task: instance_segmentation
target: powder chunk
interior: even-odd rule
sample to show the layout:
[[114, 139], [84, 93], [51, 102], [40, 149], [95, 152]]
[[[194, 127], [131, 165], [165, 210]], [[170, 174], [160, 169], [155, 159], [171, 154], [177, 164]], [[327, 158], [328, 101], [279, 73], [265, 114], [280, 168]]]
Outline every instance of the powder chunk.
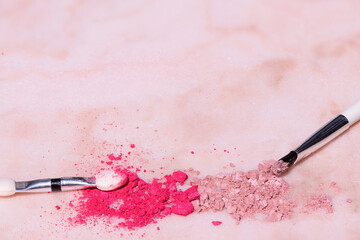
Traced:
[[212, 224], [215, 226], [221, 225], [223, 223], [220, 221], [212, 221]]
[[346, 200], [347, 203], [352, 203], [352, 199], [349, 198], [347, 199]]
[[270, 160], [266, 160], [268, 161], [264, 161], [258, 165], [259, 172], [271, 174], [276, 176], [280, 176], [282, 173], [288, 169], [288, 164], [282, 161]]
[[200, 198], [200, 194], [197, 191], [198, 187], [199, 186], [195, 185], [191, 187], [184, 192], [186, 193], [189, 200], [190, 201], [192, 201]]
[[172, 174], [172, 175], [174, 179], [182, 185], [184, 184], [184, 182], [187, 178], [188, 177], [187, 174], [181, 171], [177, 171]]
[[193, 212], [194, 210], [194, 209], [193, 205], [189, 202], [180, 202], [173, 206], [172, 207], [172, 212], [175, 214], [179, 215], [186, 216]]

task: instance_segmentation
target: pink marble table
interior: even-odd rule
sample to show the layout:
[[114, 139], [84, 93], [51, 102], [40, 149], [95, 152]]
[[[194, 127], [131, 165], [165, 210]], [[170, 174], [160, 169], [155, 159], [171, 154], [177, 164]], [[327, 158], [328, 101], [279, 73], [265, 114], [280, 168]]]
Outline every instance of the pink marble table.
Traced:
[[[277, 159], [295, 147], [320, 126], [360, 98], [360, 2], [355, 0], [313, 1], [111, 1], [9, 1], [1, 0], [0, 6], [0, 176], [22, 180], [38, 178], [81, 175], [99, 166], [99, 159], [93, 157], [119, 151], [117, 145], [123, 144], [125, 152], [131, 143], [137, 146], [130, 160], [132, 165], [154, 169], [155, 173], [141, 173], [142, 178], [160, 177], [159, 168], [164, 166], [163, 173], [191, 167], [200, 170], [202, 176], [236, 170], [249, 170], [265, 159]], [[68, 214], [65, 209], [56, 212], [55, 206], [72, 197], [73, 193], [19, 195], [0, 199], [0, 239], [120, 239], [120, 233], [124, 234], [123, 239], [137, 239], [144, 233], [146, 239], [360, 239], [360, 127], [358, 123], [349, 131], [309, 158], [295, 166], [285, 178], [292, 186], [292, 194], [308, 195], [318, 191], [320, 184], [333, 199], [334, 213], [295, 214], [291, 219], [273, 223], [244, 219], [237, 225], [226, 212], [193, 214], [185, 218], [173, 215], [130, 234], [127, 230], [110, 232], [101, 226], [66, 228], [58, 224]], [[334, 180], [342, 191], [327, 188]], [[210, 223], [215, 220], [222, 221], [222, 225], [215, 227]], [[235, 164], [235, 168], [228, 168], [230, 162]], [[345, 201], [352, 198], [351, 204]]]

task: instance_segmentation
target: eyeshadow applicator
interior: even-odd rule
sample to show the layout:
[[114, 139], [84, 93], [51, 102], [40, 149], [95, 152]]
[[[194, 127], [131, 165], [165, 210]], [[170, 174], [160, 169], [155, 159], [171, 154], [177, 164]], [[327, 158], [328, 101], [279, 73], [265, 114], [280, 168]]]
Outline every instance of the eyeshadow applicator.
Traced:
[[0, 178], [0, 196], [8, 196], [12, 195], [16, 193], [24, 193], [47, 192], [66, 191], [79, 190], [91, 188], [96, 188], [102, 191], [110, 191], [115, 190], [123, 186], [128, 182], [128, 178], [126, 174], [122, 173], [116, 173], [113, 171], [102, 171], [94, 177], [68, 177], [48, 179], [40, 179], [28, 181], [23, 181], [17, 182], [12, 179], [8, 178]]
[[342, 113], [326, 124], [317, 131], [309, 138], [297, 148], [279, 160], [281, 162], [287, 163], [289, 167], [293, 165], [298, 161], [308, 156], [341, 134], [348, 129], [353, 124], [360, 120], [360, 101], [358, 101]]

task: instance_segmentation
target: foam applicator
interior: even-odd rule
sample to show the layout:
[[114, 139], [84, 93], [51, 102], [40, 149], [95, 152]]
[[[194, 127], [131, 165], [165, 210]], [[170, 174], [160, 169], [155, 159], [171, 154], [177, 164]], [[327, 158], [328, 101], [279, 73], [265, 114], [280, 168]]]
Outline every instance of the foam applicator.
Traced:
[[92, 188], [96, 188], [102, 191], [112, 191], [117, 189], [125, 185], [128, 181], [128, 176], [123, 173], [116, 173], [113, 171], [103, 171], [96, 175], [96, 177], [70, 177], [47, 179], [41, 179], [26, 181], [15, 181], [9, 178], [0, 178], [0, 196], [10, 196], [16, 193], [45, 192], [68, 191], [85, 189]]

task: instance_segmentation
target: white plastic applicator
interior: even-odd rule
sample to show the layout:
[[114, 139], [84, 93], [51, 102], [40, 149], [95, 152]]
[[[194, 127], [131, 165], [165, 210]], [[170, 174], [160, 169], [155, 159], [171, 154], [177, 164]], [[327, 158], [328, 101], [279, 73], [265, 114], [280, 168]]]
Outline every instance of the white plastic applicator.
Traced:
[[96, 177], [69, 177], [49, 179], [41, 179], [26, 181], [17, 182], [11, 179], [7, 178], [0, 178], [0, 196], [8, 196], [12, 195], [16, 193], [27, 192], [44, 192], [67, 191], [78, 190], [92, 188], [97, 188], [102, 191], [110, 191], [115, 190], [125, 185], [128, 181], [128, 176], [124, 173], [118, 173], [114, 171], [104, 171], [99, 173]]

